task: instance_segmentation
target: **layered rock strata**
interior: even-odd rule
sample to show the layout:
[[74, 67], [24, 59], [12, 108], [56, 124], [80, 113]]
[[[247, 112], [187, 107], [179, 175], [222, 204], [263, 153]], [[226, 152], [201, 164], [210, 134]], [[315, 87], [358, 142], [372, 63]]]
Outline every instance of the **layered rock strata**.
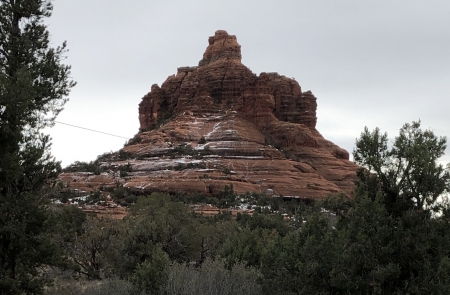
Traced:
[[[120, 153], [128, 158], [121, 160], [111, 160], [102, 165], [111, 166], [130, 165], [131, 171], [124, 177], [101, 175], [110, 178], [102, 185], [109, 185], [117, 181], [132, 189], [146, 193], [154, 191], [200, 193], [213, 194], [219, 192], [226, 185], [233, 184], [235, 191], [242, 193], [247, 191], [314, 199], [320, 199], [331, 193], [343, 192], [351, 196], [358, 166], [349, 161], [348, 152], [327, 140], [316, 130], [317, 98], [309, 91], [303, 92], [296, 80], [274, 73], [253, 74], [241, 61], [241, 48], [236, 37], [221, 30], [209, 39], [209, 44], [198, 66], [178, 68], [177, 74], [169, 77], [161, 86], [153, 85], [150, 92], [144, 96], [139, 106], [140, 131]], [[83, 187], [82, 183], [96, 182], [92, 175], [72, 185]]]

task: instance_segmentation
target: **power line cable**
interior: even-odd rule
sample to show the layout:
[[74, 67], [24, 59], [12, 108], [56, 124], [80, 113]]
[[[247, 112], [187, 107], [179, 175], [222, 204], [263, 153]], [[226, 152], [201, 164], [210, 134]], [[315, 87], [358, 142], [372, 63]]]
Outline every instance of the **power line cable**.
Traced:
[[56, 123], [65, 125], [81, 129], [87, 130], [93, 132], [95, 132], [107, 135], [121, 138], [128, 139], [130, 139], [129, 138], [112, 134], [104, 132], [91, 129], [83, 127], [70, 124], [56, 121], [53, 121]]

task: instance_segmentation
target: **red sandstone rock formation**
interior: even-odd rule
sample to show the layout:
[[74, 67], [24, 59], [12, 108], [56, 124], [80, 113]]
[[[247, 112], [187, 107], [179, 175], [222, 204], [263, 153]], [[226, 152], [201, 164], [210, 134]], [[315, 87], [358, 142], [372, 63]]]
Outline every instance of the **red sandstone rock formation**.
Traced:
[[[272, 192], [276, 195], [295, 196], [313, 199], [322, 198], [331, 193], [344, 192], [351, 195], [358, 166], [349, 161], [349, 153], [326, 139], [316, 130], [316, 98], [310, 91], [302, 92], [300, 85], [293, 79], [274, 73], [262, 73], [258, 76], [241, 63], [241, 48], [235, 36], [228, 35], [226, 31], [217, 31], [214, 36], [209, 38], [209, 44], [198, 66], [178, 68], [177, 74], [169, 77], [160, 87], [155, 84], [139, 105], [140, 133], [122, 150], [131, 158], [121, 161], [109, 162], [104, 165], [121, 165], [129, 163], [133, 169], [128, 176], [123, 178], [112, 175], [102, 185], [108, 185], [118, 181], [131, 188], [143, 192], [158, 191], [216, 193], [227, 184], [233, 184], [235, 191], [242, 193], [246, 191]], [[71, 184], [81, 189], [84, 183], [96, 182], [94, 178]]]
[[310, 91], [302, 93], [300, 85], [293, 79], [274, 73], [261, 73], [259, 77], [253, 73], [241, 63], [241, 54], [240, 47], [235, 36], [229, 35], [224, 31], [217, 31], [215, 36], [209, 38], [209, 44], [198, 67], [186, 67], [178, 68], [177, 75], [169, 76], [160, 89], [156, 84], [152, 86], [151, 92], [145, 96], [139, 106], [139, 116], [141, 129], [145, 130], [168, 116], [185, 112], [190, 112], [194, 115], [202, 115], [206, 113], [219, 113], [225, 110], [233, 110], [243, 115], [261, 128], [266, 128], [279, 121], [303, 124], [308, 127], [315, 128], [316, 122], [316, 99]]

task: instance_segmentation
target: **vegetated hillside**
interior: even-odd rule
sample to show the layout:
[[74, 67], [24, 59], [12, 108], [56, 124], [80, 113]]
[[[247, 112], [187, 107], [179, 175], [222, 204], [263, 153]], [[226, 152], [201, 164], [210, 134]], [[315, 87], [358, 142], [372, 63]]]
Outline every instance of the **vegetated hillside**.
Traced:
[[[99, 218], [98, 213], [89, 216], [73, 206], [54, 206], [55, 231], [52, 238], [65, 252], [72, 272], [55, 275], [60, 279], [46, 294], [166, 294], [450, 294], [450, 204], [438, 200], [450, 190], [450, 171], [438, 162], [446, 147], [446, 138], [436, 136], [432, 130], [421, 130], [419, 121], [404, 125], [393, 142], [377, 128], [371, 133], [366, 127], [357, 141], [353, 156], [362, 169], [350, 162], [346, 152], [323, 138], [315, 128], [315, 100], [310, 93], [302, 93], [295, 81], [275, 74], [254, 75], [240, 63], [240, 50], [235, 37], [219, 31], [210, 40], [204, 57], [197, 68], [182, 68], [160, 87], [154, 86], [140, 105], [141, 130], [121, 151], [101, 156], [93, 163], [74, 163], [61, 175], [59, 184], [64, 189], [55, 191], [56, 196], [81, 202], [107, 204], [113, 199], [129, 207], [123, 219]], [[85, 280], [63, 279], [73, 275]], [[326, 197], [330, 192], [341, 194]]]
[[358, 166], [349, 161], [349, 153], [326, 139], [316, 130], [316, 99], [310, 91], [302, 92], [300, 85], [293, 79], [274, 73], [262, 73], [258, 76], [241, 63], [241, 50], [236, 38], [225, 31], [217, 31], [209, 40], [209, 44], [198, 67], [179, 67], [177, 74], [168, 77], [161, 87], [153, 85], [150, 93], [144, 96], [139, 106], [140, 131], [123, 149], [116, 153], [102, 156], [94, 164], [98, 166], [92, 174], [69, 172], [61, 174], [60, 179], [74, 189], [90, 191], [119, 184], [137, 193], [165, 192], [172, 193], [199, 193], [213, 195], [222, 190], [225, 185], [232, 185], [237, 193], [254, 192], [311, 199], [321, 199], [329, 194], [343, 192], [351, 196]]

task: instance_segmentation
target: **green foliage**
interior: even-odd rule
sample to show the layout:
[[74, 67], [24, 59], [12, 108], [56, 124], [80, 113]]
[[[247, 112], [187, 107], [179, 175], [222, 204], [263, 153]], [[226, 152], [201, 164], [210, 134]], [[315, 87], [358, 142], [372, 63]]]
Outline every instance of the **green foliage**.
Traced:
[[[354, 158], [367, 169], [359, 171], [354, 199], [350, 199], [343, 195], [333, 196], [314, 204], [292, 201], [286, 204], [281, 202], [282, 198], [270, 198], [262, 194], [246, 194], [238, 196], [231, 185], [227, 186], [212, 199], [201, 195], [189, 197], [181, 194], [174, 196], [154, 193], [150, 196], [140, 196], [130, 209], [130, 213], [123, 221], [85, 220], [76, 212], [66, 212], [56, 230], [67, 229], [67, 235], [61, 235], [61, 240], [73, 250], [71, 259], [79, 265], [77, 271], [91, 278], [106, 278], [116, 276], [131, 281], [134, 286], [133, 293], [145, 292], [153, 294], [433, 294], [448, 294], [450, 289], [450, 208], [447, 203], [436, 203], [437, 195], [447, 190], [447, 171], [436, 161], [443, 153], [445, 139], [438, 139], [432, 132], [420, 130], [418, 122], [403, 127], [392, 148], [388, 148], [387, 135], [381, 135], [377, 130], [371, 133], [366, 130], [357, 142]], [[251, 216], [239, 213], [235, 221], [228, 213], [209, 218], [191, 213], [189, 208], [179, 200], [186, 202], [209, 202], [213, 200], [221, 207], [231, 207], [242, 201], [261, 209], [265, 213]], [[278, 211], [287, 212], [293, 217], [287, 221]], [[123, 198], [128, 194], [125, 188], [116, 188]]]
[[430, 130], [421, 130], [420, 121], [404, 125], [400, 130], [400, 134], [395, 138], [392, 148], [388, 147], [388, 137], [387, 133], [382, 134], [377, 127], [373, 132], [369, 132], [367, 126], [356, 143], [356, 147], [353, 153], [355, 162], [368, 170], [358, 172], [363, 186], [371, 186], [371, 192], [377, 191], [373, 186], [378, 186], [384, 195], [386, 204], [393, 212], [400, 212], [412, 207], [421, 208], [433, 206], [440, 195], [446, 191], [449, 185], [450, 172], [437, 161], [444, 154], [446, 146], [446, 137], [438, 137]]
[[125, 151], [122, 149], [120, 149], [118, 154], [117, 157], [118, 160], [127, 160], [132, 158], [133, 154], [130, 153]]
[[108, 273], [113, 271], [110, 267], [110, 262], [108, 257], [110, 248], [113, 243], [114, 239], [119, 233], [115, 221], [106, 219], [99, 219], [95, 216], [91, 216], [83, 223], [82, 230], [82, 234], [77, 236], [76, 241], [67, 245], [67, 249], [72, 262], [73, 260], [75, 271], [80, 275], [82, 275], [89, 279], [101, 279]]
[[[419, 123], [404, 125], [392, 148], [388, 149], [387, 134], [380, 134], [378, 129], [371, 133], [366, 129], [358, 141], [354, 154], [355, 160], [366, 168], [358, 173], [359, 179], [353, 200], [333, 197], [316, 204], [318, 209], [310, 212], [298, 230], [276, 239], [268, 247], [262, 257], [263, 288], [266, 294], [280, 293], [297, 294], [448, 294], [450, 287], [448, 278], [450, 250], [450, 225], [448, 221], [448, 204], [435, 204], [439, 195], [447, 189], [448, 174], [437, 161], [445, 147], [445, 139], [439, 139], [430, 131], [421, 131]], [[434, 214], [435, 207], [440, 210], [441, 215]]]
[[[256, 193], [254, 192], [250, 195], [252, 196], [249, 201], [254, 204], [258, 206], [257, 209], [260, 213], [263, 211], [268, 211], [263, 209], [268, 209], [269, 213], [273, 213], [279, 210], [280, 210], [280, 206], [287, 207], [282, 205], [282, 198], [276, 197], [269, 197], [265, 195], [267, 194], [261, 193]], [[248, 194], [247, 194], [243, 197], [248, 200]]]
[[339, 235], [338, 245], [342, 252], [338, 261], [336, 261], [332, 279], [334, 284], [342, 289], [346, 288], [349, 290], [362, 290], [366, 293], [377, 293], [382, 284], [388, 285], [399, 276], [400, 272], [399, 266], [396, 262], [395, 253], [397, 245], [397, 240], [393, 235], [400, 233], [395, 228], [395, 221], [389, 214], [383, 204], [380, 193], [375, 200], [372, 200], [365, 195], [357, 196], [353, 205], [353, 210], [343, 213], [340, 218], [337, 226]]
[[48, 223], [51, 215], [48, 210], [48, 203], [43, 189], [51, 183], [61, 169], [59, 164], [49, 154], [50, 137], [41, 133], [43, 128], [51, 126], [66, 102], [70, 90], [75, 84], [70, 78], [70, 66], [62, 64], [66, 50], [66, 44], [56, 48], [51, 48], [49, 34], [43, 20], [51, 15], [52, 7], [51, 1], [31, 0], [29, 1], [0, 1], [0, 168], [0, 294], [39, 294], [47, 281], [39, 275], [38, 268], [47, 265], [58, 265], [62, 262], [61, 252], [49, 237], [52, 225]]
[[181, 163], [177, 163], [177, 164], [174, 168], [174, 170], [178, 171], [182, 171], [183, 170], [197, 168], [204, 169], [206, 168], [206, 164], [203, 162], [199, 162], [201, 163], [189, 163], [185, 164]]
[[226, 185], [224, 186], [224, 190], [221, 191], [214, 196], [218, 198], [218, 201], [217, 205], [222, 208], [229, 208], [234, 206], [237, 205], [237, 195], [234, 191], [233, 186], [231, 183], [230, 185]]
[[123, 206], [129, 206], [137, 201], [138, 197], [127, 187], [125, 187], [122, 185], [117, 185], [117, 186], [110, 188], [106, 188], [105, 190], [111, 193], [110, 194], [110, 195], [114, 201], [122, 205]]
[[140, 137], [139, 133], [137, 134], [132, 138], [125, 143], [124, 146], [127, 146], [141, 143], [142, 141], [142, 137]]
[[39, 293], [43, 286], [47, 281], [39, 275], [38, 267], [49, 264], [54, 265], [62, 265], [64, 261], [62, 252], [51, 237], [52, 228], [51, 217], [46, 209], [47, 204], [40, 194], [22, 192], [13, 196], [9, 194], [5, 195], [0, 195], [0, 244], [0, 288], [1, 294], [17, 294], [21, 293], [30, 294]]
[[182, 144], [177, 146], [172, 150], [171, 149], [170, 154], [175, 155], [189, 155], [187, 156], [197, 155], [198, 152], [196, 151], [189, 145]]
[[237, 262], [245, 263], [246, 266], [259, 267], [261, 260], [261, 256], [271, 238], [274, 233], [268, 230], [260, 229], [254, 229], [252, 230], [247, 227], [245, 228], [238, 228], [233, 232], [229, 236], [224, 242], [218, 253], [221, 258], [225, 259], [225, 261], [227, 268], [231, 268]]
[[251, 230], [261, 229], [274, 230], [281, 236], [285, 236], [290, 230], [288, 224], [283, 220], [283, 216], [276, 214], [272, 215], [260, 214], [256, 213], [251, 216], [247, 214], [240, 214], [238, 213], [237, 217], [237, 221], [239, 225], [243, 227], [247, 227]]
[[198, 142], [200, 144], [205, 144], [206, 142], [206, 140], [204, 136], [202, 136]]
[[78, 191], [70, 190], [72, 189], [67, 189], [61, 190], [63, 189], [59, 189], [55, 191], [54, 191], [52, 195], [51, 194], [52, 199], [60, 200], [62, 203], [66, 203], [70, 200], [68, 199], [73, 199], [79, 197], [80, 197], [80, 193]]
[[74, 206], [62, 206], [55, 209], [53, 216], [53, 222], [55, 227], [55, 231], [60, 235], [62, 242], [67, 243], [72, 243], [77, 237], [83, 233], [83, 224], [86, 220], [86, 214], [80, 209]]
[[106, 152], [98, 156], [97, 157], [96, 162], [105, 162], [111, 160], [112, 155], [113, 157], [113, 152]]
[[164, 251], [168, 256], [172, 260], [183, 262], [195, 259], [200, 247], [200, 238], [197, 234], [196, 229], [198, 224], [192, 216], [184, 204], [171, 202], [169, 196], [155, 193], [147, 197], [141, 196], [131, 208], [131, 215], [125, 221], [123, 226], [127, 229], [120, 236], [120, 240], [116, 244], [115, 256], [116, 266], [115, 272], [121, 277], [126, 278], [136, 269], [136, 267], [151, 257], [156, 247]]
[[84, 162], [77, 161], [63, 169], [64, 172], [91, 172], [95, 174], [95, 175], [99, 175], [100, 173], [105, 171], [105, 169], [102, 169], [97, 161], [85, 162]]
[[120, 178], [121, 177], [125, 177], [129, 174], [127, 173], [132, 171], [132, 168], [130, 164], [128, 163], [125, 165], [121, 165], [118, 167], [119, 171]]
[[400, 217], [391, 214], [385, 204], [381, 193], [373, 200], [366, 193], [358, 195], [352, 205], [352, 209], [342, 212], [336, 227], [339, 236], [337, 242], [339, 254], [334, 270], [333, 284], [342, 289], [349, 290], [365, 290], [364, 293], [373, 294], [423, 294], [427, 293], [436, 294], [447, 294], [450, 287], [447, 280], [438, 281], [440, 266], [445, 264], [450, 252], [450, 226], [445, 218], [431, 218], [427, 212], [422, 210], [407, 210]]
[[198, 260], [195, 261], [197, 265], [202, 265], [207, 258], [216, 258], [221, 248], [225, 242], [233, 233], [236, 229], [236, 223], [231, 220], [231, 214], [219, 214], [212, 217], [207, 217], [202, 220], [197, 216], [199, 224], [196, 228], [197, 232], [201, 239], [201, 242], [199, 251]]
[[259, 268], [261, 263], [261, 258], [269, 243], [274, 239], [280, 236], [285, 236], [290, 230], [287, 224], [281, 215], [265, 215], [256, 213], [252, 216], [245, 214], [238, 214], [237, 219], [236, 220], [239, 226], [234, 228], [224, 241], [218, 251], [219, 256], [224, 259], [228, 268], [229, 268], [235, 263], [240, 262], [244, 263], [248, 266]]
[[[185, 204], [210, 204], [216, 206], [217, 206], [218, 202], [217, 196], [212, 196], [208, 194], [202, 193], [200, 193], [186, 194], [180, 191], [178, 192], [170, 195], [171, 200], [174, 202], [181, 202]], [[208, 179], [209, 177], [205, 174], [203, 178]], [[202, 180], [202, 176], [198, 177]]]
[[136, 268], [131, 278], [131, 282], [132, 282], [135, 290], [139, 292], [145, 291], [148, 294], [158, 294], [161, 288], [167, 284], [169, 273], [168, 275], [169, 259], [167, 254], [157, 247], [154, 247], [148, 258], [146, 258], [144, 262], [140, 263]]
[[340, 294], [342, 293], [335, 293], [329, 281], [329, 276], [332, 270], [332, 264], [338, 253], [335, 248], [335, 232], [330, 230], [325, 219], [318, 212], [310, 217], [303, 227], [299, 231], [291, 232], [283, 238], [276, 238], [270, 243], [261, 260], [262, 264], [261, 271], [264, 277], [262, 284], [265, 294]]

